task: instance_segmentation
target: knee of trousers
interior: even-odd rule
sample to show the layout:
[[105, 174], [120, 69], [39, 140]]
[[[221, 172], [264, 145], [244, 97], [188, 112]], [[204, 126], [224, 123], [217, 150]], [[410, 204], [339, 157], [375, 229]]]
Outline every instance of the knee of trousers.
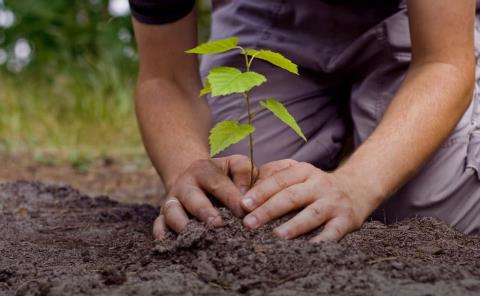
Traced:
[[[477, 85], [471, 104], [450, 136], [418, 172], [373, 214], [374, 218], [390, 223], [407, 218], [422, 216], [435, 217], [466, 233], [480, 233], [480, 184], [478, 176], [480, 167], [480, 110], [478, 80]], [[389, 50], [379, 51], [376, 56], [382, 63], [372, 69], [365, 78], [354, 85], [351, 104], [352, 116], [354, 127], [355, 142], [358, 146], [370, 135], [379, 123], [404, 78], [411, 59], [409, 34], [406, 14], [403, 12], [385, 21], [383, 30], [385, 42]], [[477, 64], [477, 80], [480, 75], [480, 68]]]
[[480, 152], [480, 127], [478, 123], [480, 118], [478, 91], [476, 91], [470, 106], [455, 130], [424, 166], [416, 174], [376, 211], [375, 215], [376, 219], [384, 219], [387, 223], [391, 223], [408, 218], [426, 216], [440, 219], [462, 232], [480, 234], [480, 180], [479, 176]]

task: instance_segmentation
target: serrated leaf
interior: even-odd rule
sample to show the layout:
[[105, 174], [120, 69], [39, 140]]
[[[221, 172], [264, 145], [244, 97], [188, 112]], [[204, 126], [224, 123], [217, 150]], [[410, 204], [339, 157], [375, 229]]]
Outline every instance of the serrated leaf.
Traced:
[[292, 116], [284, 105], [278, 101], [272, 98], [264, 100], [260, 102], [261, 105], [269, 110], [279, 119], [295, 131], [295, 133], [305, 141], [307, 140], [300, 127], [293, 116]]
[[298, 75], [298, 66], [289, 59], [279, 53], [268, 50], [262, 50], [248, 49], [244, 51], [250, 56], [255, 56], [255, 58], [261, 59], [269, 62], [274, 65], [290, 72], [294, 74]]
[[228, 95], [234, 93], [241, 93], [246, 92], [250, 90], [254, 87], [263, 84], [266, 80], [265, 76], [258, 73], [252, 71], [246, 72], [242, 72], [236, 68], [228, 67], [224, 67], [222, 66], [211, 69], [209, 73], [207, 79], [209, 80], [211, 88], [211, 92], [213, 96], [217, 96]]
[[235, 37], [230, 37], [228, 38], [204, 43], [192, 49], [185, 51], [186, 53], [195, 54], [214, 54], [223, 52], [236, 48], [237, 44], [238, 44], [239, 38]]
[[211, 92], [211, 87], [210, 83], [208, 79], [206, 79], [204, 87], [202, 88], [200, 92], [200, 96], [203, 96]]
[[255, 127], [249, 124], [241, 124], [236, 121], [223, 121], [218, 123], [215, 127], [211, 129], [209, 138], [210, 150], [210, 154], [212, 157], [234, 144], [239, 142], [249, 135], [255, 131]]

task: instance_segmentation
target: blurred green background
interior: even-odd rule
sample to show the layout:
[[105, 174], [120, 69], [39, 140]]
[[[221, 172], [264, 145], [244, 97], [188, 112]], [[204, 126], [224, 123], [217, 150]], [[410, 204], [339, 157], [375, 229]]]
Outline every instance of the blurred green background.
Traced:
[[[15, 153], [54, 153], [60, 155], [79, 154], [102, 155], [143, 153], [134, 113], [133, 98], [138, 58], [129, 13], [128, 0], [0, 0], [0, 152]], [[198, 0], [200, 40], [206, 40], [209, 29], [209, 2]]]

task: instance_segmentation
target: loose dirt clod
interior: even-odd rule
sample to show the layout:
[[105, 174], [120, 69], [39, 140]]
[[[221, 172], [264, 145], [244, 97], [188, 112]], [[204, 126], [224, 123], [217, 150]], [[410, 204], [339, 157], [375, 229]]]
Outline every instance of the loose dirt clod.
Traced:
[[[271, 235], [272, 224], [254, 232], [246, 230], [225, 210], [221, 210], [226, 224], [221, 228], [207, 228], [197, 222], [191, 222], [185, 232], [179, 235], [170, 234], [162, 242], [153, 242], [150, 232], [152, 223], [159, 211], [149, 205], [131, 205], [115, 202], [105, 197], [93, 199], [69, 187], [50, 186], [27, 181], [0, 185], [0, 295], [269, 295], [480, 295], [480, 236], [466, 237], [434, 219], [415, 219], [388, 226], [375, 222], [366, 223], [361, 230], [350, 235], [340, 243], [308, 244], [305, 238], [292, 241], [281, 241]], [[26, 207], [27, 212], [18, 210]]]

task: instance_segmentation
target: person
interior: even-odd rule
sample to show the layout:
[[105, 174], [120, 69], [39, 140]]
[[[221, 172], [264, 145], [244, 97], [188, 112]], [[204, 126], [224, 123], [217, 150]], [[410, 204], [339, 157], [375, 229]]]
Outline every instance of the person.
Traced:
[[[268, 49], [280, 52], [299, 65], [300, 76], [277, 70], [266, 62], [256, 61], [255, 70], [268, 77], [268, 83], [252, 91], [252, 104], [271, 96], [284, 103], [297, 119], [308, 139], [305, 143], [267, 112], [258, 114], [254, 122], [257, 129], [254, 140], [257, 166], [255, 171], [256, 183], [249, 189], [250, 171], [247, 146], [245, 141], [231, 147], [217, 158], [209, 158], [207, 137], [213, 123], [229, 119], [246, 120], [244, 100], [236, 95], [218, 98], [200, 98], [201, 81], [211, 68], [219, 65], [241, 67], [242, 60], [233, 52], [203, 56], [199, 69], [196, 56], [183, 53], [197, 44], [194, 0], [130, 0], [134, 29], [139, 51], [139, 73], [136, 94], [136, 110], [145, 146], [154, 165], [164, 182], [167, 192], [160, 214], [153, 226], [154, 237], [161, 239], [169, 228], [177, 232], [183, 231], [191, 217], [214, 226], [222, 225], [222, 218], [210, 199], [210, 195], [223, 204], [250, 229], [256, 229], [290, 212], [299, 211], [295, 216], [273, 230], [279, 238], [290, 239], [317, 230], [311, 241], [337, 240], [360, 227], [369, 217], [391, 223], [405, 218], [427, 216], [438, 217], [464, 233], [480, 233], [480, 190], [478, 172], [480, 165], [480, 114], [476, 72], [476, 36], [476, 2], [472, 0], [353, 0], [334, 1], [320, 0], [254, 0], [212, 1], [212, 41], [236, 35], [244, 48]], [[341, 162], [342, 150], [348, 137], [353, 139], [354, 152]]]

